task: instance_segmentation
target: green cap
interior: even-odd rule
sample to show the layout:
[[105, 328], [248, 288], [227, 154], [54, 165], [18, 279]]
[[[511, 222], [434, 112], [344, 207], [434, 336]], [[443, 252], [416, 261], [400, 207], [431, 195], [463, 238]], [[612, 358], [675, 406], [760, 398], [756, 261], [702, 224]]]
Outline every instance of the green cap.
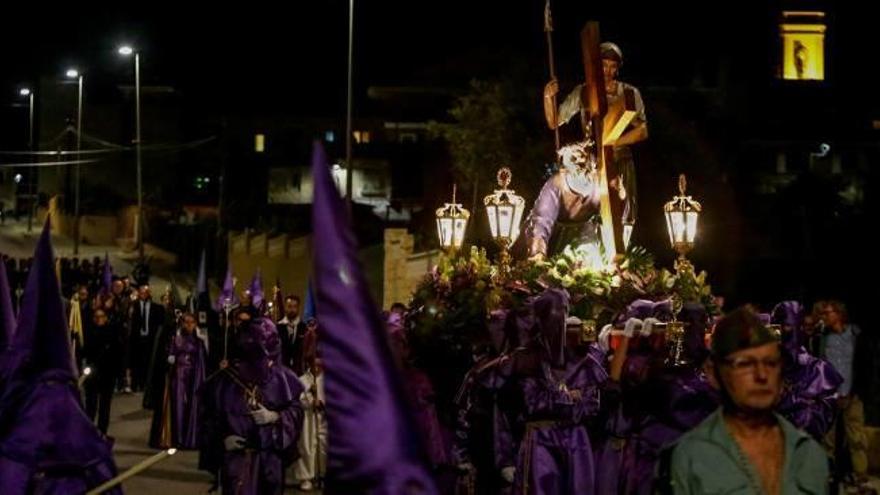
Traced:
[[711, 353], [715, 359], [722, 359], [737, 351], [779, 342], [775, 332], [765, 326], [757, 315], [748, 309], [740, 308], [723, 317], [716, 325], [712, 336], [711, 347]]

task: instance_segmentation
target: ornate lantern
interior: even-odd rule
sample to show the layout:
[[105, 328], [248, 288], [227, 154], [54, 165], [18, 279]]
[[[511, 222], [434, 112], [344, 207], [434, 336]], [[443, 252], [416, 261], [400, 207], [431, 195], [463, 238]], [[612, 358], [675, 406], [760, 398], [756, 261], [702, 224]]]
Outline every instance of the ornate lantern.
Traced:
[[467, 224], [470, 216], [470, 212], [462, 207], [462, 205], [456, 202], [456, 188], [454, 185], [452, 199], [452, 203], [445, 203], [443, 207], [436, 210], [437, 231], [440, 244], [443, 249], [449, 251], [454, 251], [461, 247], [463, 242]]
[[685, 195], [686, 185], [686, 176], [682, 173], [679, 177], [679, 189], [680, 195], [676, 196], [670, 201], [666, 203], [664, 208], [668, 231], [672, 247], [679, 255], [679, 261], [684, 260], [686, 255], [694, 246], [699, 216], [701, 212], [701, 205], [690, 197]]
[[508, 188], [512, 178], [512, 174], [509, 168], [503, 167], [497, 172], [497, 180], [500, 188], [484, 198], [484, 202], [492, 236], [501, 249], [501, 262], [502, 270], [506, 270], [509, 260], [508, 250], [520, 234], [520, 226], [525, 203], [523, 197], [516, 194], [514, 190]]

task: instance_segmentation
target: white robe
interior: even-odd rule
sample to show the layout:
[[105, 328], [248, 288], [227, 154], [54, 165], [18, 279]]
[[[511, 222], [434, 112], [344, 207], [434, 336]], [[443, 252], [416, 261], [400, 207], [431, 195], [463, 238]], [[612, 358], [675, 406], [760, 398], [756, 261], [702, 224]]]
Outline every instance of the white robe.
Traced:
[[300, 458], [294, 463], [293, 468], [294, 477], [297, 482], [312, 481], [323, 477], [326, 471], [327, 447], [327, 427], [324, 412], [316, 409], [316, 400], [325, 401], [324, 390], [324, 378], [323, 373], [316, 377], [308, 370], [299, 377], [305, 389], [301, 396], [301, 401], [304, 411], [304, 418], [302, 431], [298, 443]]

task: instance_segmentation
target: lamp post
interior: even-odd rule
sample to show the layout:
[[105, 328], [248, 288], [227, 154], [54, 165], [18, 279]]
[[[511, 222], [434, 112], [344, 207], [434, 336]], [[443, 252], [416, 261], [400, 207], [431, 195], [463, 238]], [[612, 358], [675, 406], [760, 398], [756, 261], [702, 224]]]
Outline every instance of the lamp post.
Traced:
[[500, 273], [504, 276], [509, 270], [510, 258], [508, 250], [520, 234], [520, 225], [524, 208], [524, 198], [516, 194], [514, 190], [508, 188], [512, 178], [512, 174], [509, 168], [503, 167], [497, 172], [497, 180], [500, 188], [484, 198], [484, 202], [492, 236], [501, 250], [499, 259]]
[[[33, 152], [35, 147], [34, 136], [34, 92], [28, 88], [22, 88], [18, 91], [20, 95], [28, 98], [29, 111], [28, 130], [29, 134], [28, 143], [29, 150]], [[28, 195], [31, 201], [28, 219], [28, 233], [32, 232], [33, 222], [36, 206], [36, 193], [34, 190], [34, 175], [36, 171], [34, 167], [31, 167], [27, 174], [30, 179], [26, 182], [27, 186]], [[32, 154], [31, 161], [36, 160]]]
[[140, 54], [135, 49], [127, 45], [123, 45], [118, 50], [119, 55], [128, 56], [134, 55], [135, 79], [136, 119], [136, 135], [135, 139], [136, 153], [137, 200], [136, 235], [136, 243], [141, 261], [144, 257], [143, 234], [142, 168], [141, 151], [141, 114], [140, 91]]
[[67, 78], [76, 79], [78, 87], [77, 108], [77, 115], [76, 119], [77, 125], [76, 150], [75, 179], [74, 195], [75, 199], [74, 212], [75, 221], [74, 226], [74, 247], [73, 252], [75, 256], [79, 254], [80, 236], [80, 171], [82, 124], [83, 104], [83, 76], [75, 69], [69, 69], [66, 73]]
[[436, 210], [436, 216], [438, 236], [441, 247], [449, 253], [455, 253], [462, 245], [467, 224], [470, 216], [470, 212], [462, 207], [462, 204], [456, 203], [456, 187], [454, 184], [453, 189], [452, 203], [445, 203], [443, 207]]

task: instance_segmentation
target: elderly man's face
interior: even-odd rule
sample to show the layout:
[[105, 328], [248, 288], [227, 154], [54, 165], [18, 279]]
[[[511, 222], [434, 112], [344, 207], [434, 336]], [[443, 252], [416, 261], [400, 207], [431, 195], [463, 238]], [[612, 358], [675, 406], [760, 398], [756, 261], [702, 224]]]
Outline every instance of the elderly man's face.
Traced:
[[769, 343], [765, 345], [734, 352], [716, 364], [721, 387], [725, 390], [737, 408], [747, 411], [759, 411], [763, 412], [773, 408], [781, 395], [782, 385], [781, 373], [782, 357], [778, 343]]
[[151, 292], [149, 287], [147, 286], [141, 286], [138, 291], [138, 296], [140, 300], [145, 301], [151, 298]]

